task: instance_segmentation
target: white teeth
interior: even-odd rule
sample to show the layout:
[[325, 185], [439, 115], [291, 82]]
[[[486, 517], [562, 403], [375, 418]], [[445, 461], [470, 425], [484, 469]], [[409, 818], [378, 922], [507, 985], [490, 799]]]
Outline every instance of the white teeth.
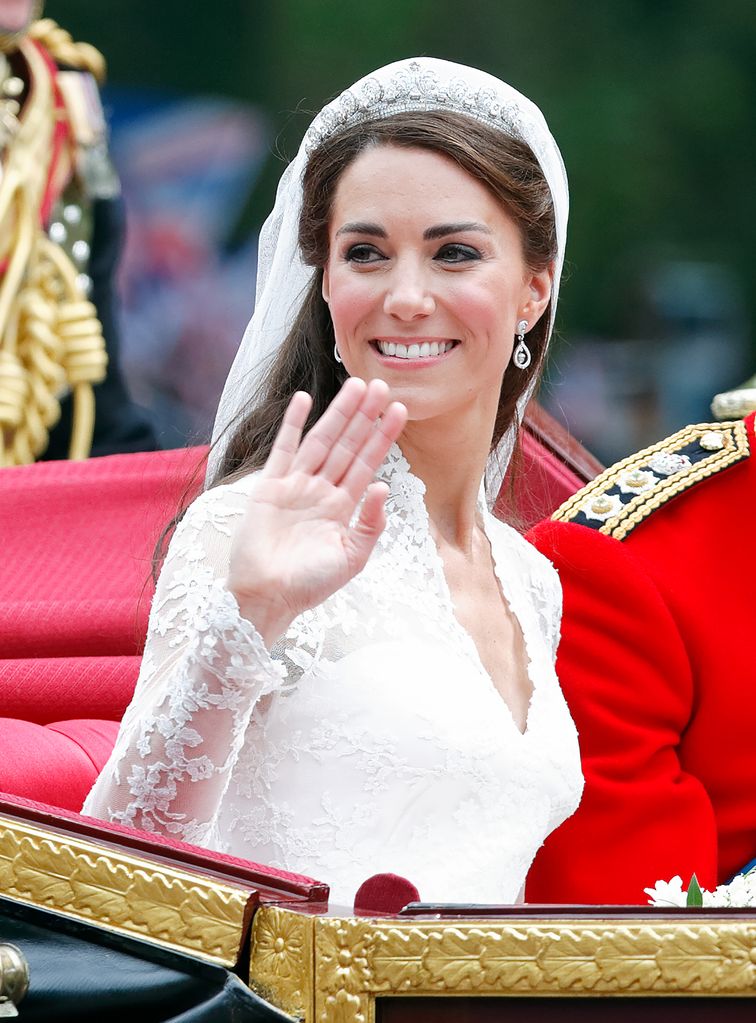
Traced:
[[377, 346], [380, 352], [385, 355], [403, 359], [414, 359], [438, 356], [446, 353], [454, 347], [454, 343], [450, 341], [444, 342], [424, 342], [407, 345], [393, 342], [377, 341]]

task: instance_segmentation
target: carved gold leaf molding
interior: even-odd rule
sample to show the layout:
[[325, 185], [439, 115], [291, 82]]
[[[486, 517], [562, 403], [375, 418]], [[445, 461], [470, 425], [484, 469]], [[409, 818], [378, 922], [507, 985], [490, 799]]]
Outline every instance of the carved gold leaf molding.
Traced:
[[0, 894], [20, 902], [50, 910], [127, 935], [136, 936], [228, 966], [235, 965], [243, 938], [245, 915], [251, 893], [250, 889], [160, 864], [78, 839], [0, 817]]
[[263, 907], [256, 915], [250, 981], [276, 1005], [308, 1023], [374, 1023], [374, 997], [382, 995], [626, 995], [701, 995], [756, 996], [756, 922], [727, 919], [676, 921], [621, 918], [617, 921], [477, 921], [422, 922], [302, 916], [279, 907]]
[[313, 1009], [313, 949], [314, 917], [273, 906], [262, 906], [255, 914], [252, 930], [250, 970], [250, 987], [261, 996], [297, 1019], [311, 1021]]

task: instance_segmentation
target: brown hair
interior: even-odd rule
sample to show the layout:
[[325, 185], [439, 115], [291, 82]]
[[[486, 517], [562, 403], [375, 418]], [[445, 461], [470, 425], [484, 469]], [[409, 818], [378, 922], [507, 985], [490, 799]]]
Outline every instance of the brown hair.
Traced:
[[[211, 482], [212, 486], [240, 477], [264, 465], [291, 396], [297, 389], [310, 392], [314, 400], [306, 430], [321, 416], [347, 376], [333, 356], [334, 336], [329, 310], [322, 296], [322, 272], [328, 258], [328, 229], [334, 198], [340, 175], [369, 146], [388, 145], [429, 149], [452, 159], [493, 193], [517, 224], [522, 240], [524, 259], [532, 272], [542, 272], [554, 262], [557, 250], [554, 210], [551, 194], [540, 167], [530, 148], [525, 143], [465, 115], [448, 112], [408, 112], [351, 125], [330, 137], [311, 154], [303, 179], [303, 204], [299, 227], [299, 243], [304, 262], [317, 269], [294, 325], [278, 351], [258, 392], [250, 395], [246, 412], [231, 433], [222, 459]], [[499, 406], [491, 443], [492, 449], [517, 417], [517, 402], [541, 368], [545, 354], [551, 304], [527, 336], [533, 362], [525, 372], [509, 364], [503, 379]]]

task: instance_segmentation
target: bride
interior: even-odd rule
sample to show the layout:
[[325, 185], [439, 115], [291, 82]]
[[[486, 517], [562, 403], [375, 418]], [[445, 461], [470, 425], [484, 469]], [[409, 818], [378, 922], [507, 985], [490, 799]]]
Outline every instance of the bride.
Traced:
[[553, 670], [562, 598], [556, 573], [546, 560], [488, 510], [482, 480], [487, 473], [494, 497], [515, 441], [521, 412], [533, 390], [553, 326], [566, 229], [567, 186], [560, 154], [538, 109], [514, 89], [482, 72], [429, 57], [390, 64], [358, 82], [319, 112], [279, 185], [276, 205], [261, 234], [256, 307], [221, 400], [207, 490], [188, 509], [174, 534], [157, 586], [141, 674], [112, 755], [85, 803], [83, 812], [325, 879], [336, 902], [349, 905], [361, 881], [381, 870], [405, 875], [428, 901], [512, 902], [519, 898], [531, 860], [546, 836], [577, 808], [582, 786], [576, 733]]

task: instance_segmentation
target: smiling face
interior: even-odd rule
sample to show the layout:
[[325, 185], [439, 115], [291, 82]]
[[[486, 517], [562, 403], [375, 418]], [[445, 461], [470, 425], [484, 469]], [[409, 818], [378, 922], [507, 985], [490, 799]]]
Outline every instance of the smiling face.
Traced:
[[390, 385], [393, 397], [406, 403], [411, 421], [441, 417], [468, 407], [493, 424], [504, 374], [512, 354], [516, 324], [524, 318], [532, 328], [548, 303], [551, 286], [550, 272], [532, 273], [525, 261], [518, 227], [489, 189], [444, 155], [426, 149], [383, 144], [364, 150], [343, 173], [337, 186], [329, 228], [329, 256], [324, 270], [323, 294], [328, 304], [340, 353], [348, 373], [367, 380], [379, 376]]

